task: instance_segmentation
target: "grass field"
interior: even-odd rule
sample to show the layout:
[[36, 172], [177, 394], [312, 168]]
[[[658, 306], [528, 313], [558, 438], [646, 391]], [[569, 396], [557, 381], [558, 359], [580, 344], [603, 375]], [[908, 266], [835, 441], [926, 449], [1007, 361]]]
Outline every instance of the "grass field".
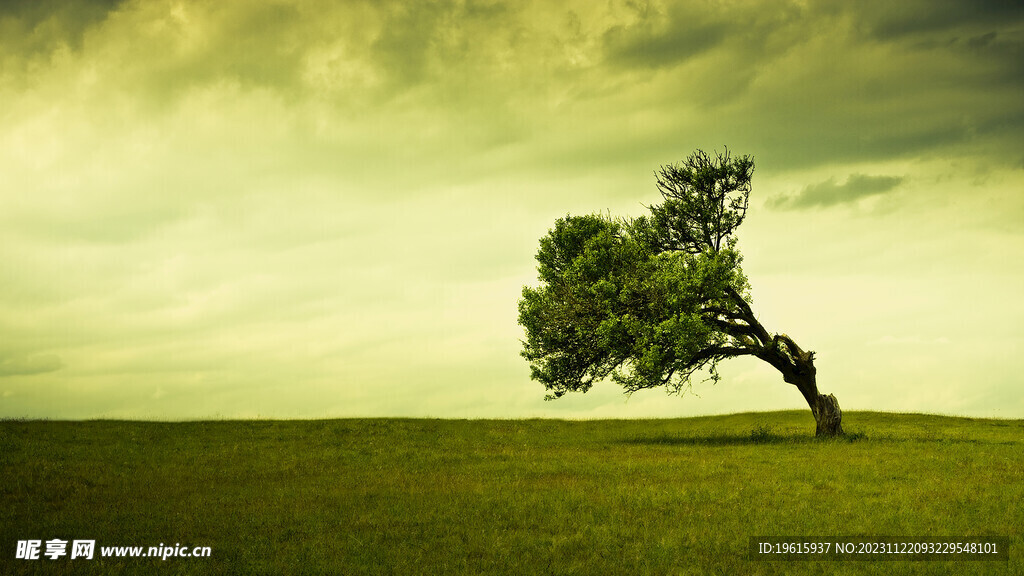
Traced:
[[[540, 420], [476, 421], [379, 419], [306, 421], [123, 422], [1, 421], [0, 429], [0, 574], [948, 574], [1024, 574], [1024, 421], [852, 412], [844, 416], [847, 439], [816, 441], [809, 411], [744, 414], [672, 420], [573, 421]], [[1010, 561], [770, 561], [750, 560], [747, 551], [750, 536], [884, 536], [918, 537], [1009, 537]], [[96, 540], [95, 558], [16, 560], [17, 540], [48, 540]], [[175, 546], [210, 546], [210, 558], [99, 558], [101, 546]]]

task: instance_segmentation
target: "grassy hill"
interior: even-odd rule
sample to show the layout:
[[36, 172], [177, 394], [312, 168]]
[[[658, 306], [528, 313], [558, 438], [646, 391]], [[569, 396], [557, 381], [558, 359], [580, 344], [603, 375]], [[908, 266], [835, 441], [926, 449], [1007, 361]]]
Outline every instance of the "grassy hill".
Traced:
[[[303, 421], [124, 422], [0, 421], [0, 574], [974, 574], [1024, 574], [1024, 421], [852, 412], [845, 414], [846, 439], [818, 441], [813, 438], [813, 420], [807, 411], [744, 414], [671, 420], [488, 420], [476, 421], [377, 419]], [[1009, 561], [766, 561], [749, 559], [750, 536], [1010, 538]], [[100, 558], [102, 547], [210, 547], [210, 558]], [[96, 540], [94, 559], [45, 558], [46, 540]], [[43, 540], [40, 560], [15, 559], [18, 540]]]

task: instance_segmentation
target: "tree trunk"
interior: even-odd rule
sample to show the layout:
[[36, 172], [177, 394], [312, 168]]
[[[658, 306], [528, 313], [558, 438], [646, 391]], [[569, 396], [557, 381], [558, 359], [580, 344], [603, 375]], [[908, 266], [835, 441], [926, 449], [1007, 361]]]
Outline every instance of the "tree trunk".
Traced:
[[832, 437], [844, 434], [841, 424], [842, 414], [837, 400], [833, 394], [825, 395], [819, 394], [816, 398], [815, 404], [812, 408], [816, 422], [816, 436], [821, 437]]
[[844, 434], [841, 424], [842, 414], [837, 400], [833, 394], [825, 395], [819, 393], [816, 383], [816, 368], [814, 364], [814, 352], [801, 349], [789, 336], [782, 334], [771, 336], [757, 320], [743, 296], [733, 289], [730, 294], [739, 311], [735, 317], [746, 323], [745, 329], [736, 328], [739, 340], [750, 342], [755, 339], [763, 344], [761, 348], [754, 345], [753, 354], [779, 370], [785, 382], [795, 385], [800, 391], [809, 406], [816, 421], [816, 437], [832, 437]]
[[781, 370], [785, 381], [794, 385], [798, 388], [808, 404], [816, 421], [816, 437], [832, 437], [842, 435], [843, 431], [841, 424], [842, 413], [837, 400], [833, 394], [826, 395], [820, 394], [816, 384], [816, 369], [813, 364], [813, 352], [805, 353], [801, 351], [800, 355]]

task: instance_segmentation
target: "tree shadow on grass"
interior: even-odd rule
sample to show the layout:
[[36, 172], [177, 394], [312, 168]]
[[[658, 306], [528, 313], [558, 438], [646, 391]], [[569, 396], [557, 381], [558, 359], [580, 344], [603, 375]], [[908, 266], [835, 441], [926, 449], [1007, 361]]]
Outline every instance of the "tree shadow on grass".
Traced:
[[770, 444], [805, 444], [815, 440], [811, 437], [785, 436], [778, 436], [767, 439], [752, 439], [749, 435], [723, 434], [710, 434], [708, 435], [686, 436], [666, 435], [640, 436], [622, 440], [623, 444], [646, 445], [681, 446], [732, 446]]
[[801, 433], [779, 433], [766, 426], [758, 426], [747, 433], [723, 433], [715, 431], [707, 434], [688, 435], [659, 434], [647, 436], [638, 436], [621, 440], [626, 444], [649, 445], [684, 446], [732, 446], [755, 445], [791, 445], [836, 442], [854, 442], [866, 440], [866, 435], [859, 432], [848, 433], [843, 436], [835, 438], [817, 438], [813, 434]]
[[[666, 434], [642, 435], [620, 440], [624, 444], [642, 445], [687, 446], [734, 446], [757, 445], [799, 445], [803, 444], [856, 443], [868, 441], [868, 436], [862, 432], [848, 432], [842, 436], [831, 438], [818, 438], [811, 434], [799, 432], [779, 433], [763, 428], [758, 427], [745, 434], [737, 432], [725, 433], [714, 431], [704, 434], [689, 435], [677, 434]], [[941, 445], [969, 444], [974, 445], [1009, 445], [1024, 444], [1020, 440], [985, 439], [966, 437], [947, 437], [914, 435], [905, 437], [888, 435], [873, 436], [869, 439], [873, 443], [923, 443]]]

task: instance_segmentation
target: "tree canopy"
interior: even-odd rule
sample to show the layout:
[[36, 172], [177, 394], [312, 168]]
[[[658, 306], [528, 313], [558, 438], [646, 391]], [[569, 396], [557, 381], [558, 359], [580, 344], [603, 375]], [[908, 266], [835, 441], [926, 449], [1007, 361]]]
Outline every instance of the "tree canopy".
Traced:
[[749, 156], [732, 157], [728, 151], [712, 156], [698, 150], [681, 163], [663, 166], [654, 174], [663, 202], [648, 207], [650, 214], [630, 219], [595, 214], [560, 218], [541, 241], [537, 254], [539, 287], [524, 287], [519, 305], [519, 323], [527, 330], [522, 354], [531, 364], [531, 376], [545, 385], [550, 400], [574, 391], [585, 392], [596, 382], [610, 378], [629, 392], [664, 386], [676, 393], [688, 388], [696, 373], [718, 381], [718, 362], [735, 356], [754, 355], [780, 370], [786, 382], [797, 385], [818, 421], [818, 434], [841, 434], [839, 407], [833, 396], [818, 395], [812, 352], [804, 351], [786, 334], [769, 334], [750, 309], [750, 286], [743, 272], [735, 232], [746, 216], [754, 164]]

